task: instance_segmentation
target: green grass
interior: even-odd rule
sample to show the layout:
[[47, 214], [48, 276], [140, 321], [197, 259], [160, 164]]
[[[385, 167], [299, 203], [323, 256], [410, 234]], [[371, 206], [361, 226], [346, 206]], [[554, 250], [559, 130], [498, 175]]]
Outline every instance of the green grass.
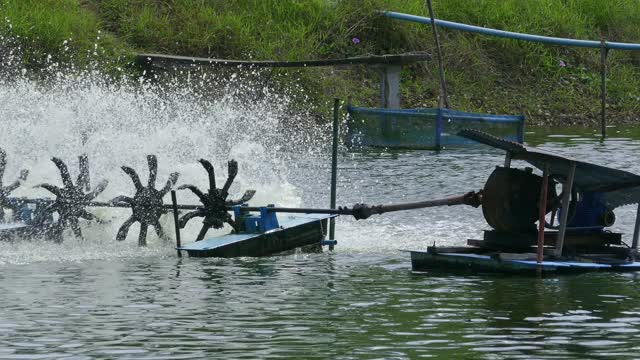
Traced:
[[[424, 0], [38, 0], [0, 0], [2, 13], [12, 24], [11, 32], [18, 36], [25, 50], [25, 64], [40, 64], [47, 53], [61, 60], [79, 61], [88, 57], [97, 42], [107, 57], [131, 53], [135, 51], [237, 59], [301, 60], [414, 51], [435, 51], [430, 27], [381, 17], [376, 11], [384, 9], [421, 15], [427, 15]], [[462, 110], [509, 113], [525, 113], [533, 123], [596, 123], [599, 110], [599, 50], [569, 48], [497, 38], [440, 28], [451, 106]], [[433, 0], [437, 18], [518, 32], [571, 38], [631, 42], [640, 42], [640, 3], [633, 0]], [[277, 82], [285, 87], [290, 81], [299, 81], [306, 87], [314, 105], [324, 106], [328, 98], [352, 95], [356, 104], [375, 105], [378, 97], [376, 70], [358, 66], [348, 70], [320, 69], [280, 70]], [[609, 56], [608, 90], [610, 118], [614, 121], [633, 119], [640, 107], [640, 54], [612, 50]], [[403, 73], [403, 107], [432, 106], [437, 103], [438, 86], [436, 61], [406, 67]], [[68, 38], [71, 50], [63, 51], [62, 44]], [[360, 44], [352, 44], [354, 36], [360, 40]]]
[[77, 0], [0, 0], [0, 18], [5, 21], [0, 26], [0, 32], [12, 35], [14, 46], [19, 46], [23, 62], [26, 67], [32, 67], [44, 69], [54, 63], [61, 63], [79, 65], [85, 65], [89, 62], [94, 62], [101, 57], [106, 57], [112, 59], [122, 56], [130, 56], [126, 48], [115, 36], [101, 31], [100, 21], [95, 14], [83, 8]]

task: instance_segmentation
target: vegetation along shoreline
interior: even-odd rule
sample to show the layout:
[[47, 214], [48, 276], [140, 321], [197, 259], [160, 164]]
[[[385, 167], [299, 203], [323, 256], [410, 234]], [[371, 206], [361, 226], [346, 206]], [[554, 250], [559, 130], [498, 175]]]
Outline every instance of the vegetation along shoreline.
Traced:
[[[39, 71], [51, 63], [71, 63], [80, 68], [98, 56], [102, 61], [99, 70], [110, 73], [119, 68], [136, 77], [141, 70], [133, 66], [135, 55], [142, 52], [231, 59], [276, 60], [309, 60], [422, 51], [436, 53], [429, 26], [396, 21], [382, 17], [377, 10], [388, 10], [428, 16], [423, 0], [394, 1], [390, 0], [311, 0], [307, 1], [279, 0], [215, 2], [169, 0], [160, 2], [111, 0], [1, 0], [0, 9], [4, 22], [0, 29], [0, 35], [12, 42], [2, 44], [2, 57], [12, 48], [20, 48], [21, 66]], [[562, 47], [503, 39], [445, 29], [440, 30], [451, 107], [466, 111], [526, 115], [527, 126], [598, 126], [600, 111], [600, 54], [598, 50]], [[531, 0], [489, 0], [479, 3], [460, 0], [435, 0], [433, 4], [437, 18], [480, 26], [548, 36], [640, 43], [640, 8], [631, 0], [608, 2], [596, 0]], [[302, 104], [317, 113], [325, 113], [329, 99], [352, 97], [355, 104], [375, 107], [379, 100], [377, 70], [371, 67], [360, 65], [347, 68], [337, 67], [275, 70], [274, 87], [284, 89], [294, 82], [305, 88], [309, 100]], [[640, 56], [634, 52], [611, 51], [608, 58], [607, 91], [607, 123], [612, 124], [636, 124], [640, 105]], [[428, 61], [403, 66], [402, 75], [402, 108], [436, 107], [438, 94], [437, 62]]]

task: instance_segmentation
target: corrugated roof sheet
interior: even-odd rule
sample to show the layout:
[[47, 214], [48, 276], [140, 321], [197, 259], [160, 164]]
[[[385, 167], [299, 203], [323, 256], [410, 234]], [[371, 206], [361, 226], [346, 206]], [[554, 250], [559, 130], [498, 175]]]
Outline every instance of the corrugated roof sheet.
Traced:
[[523, 160], [542, 170], [547, 163], [550, 169], [550, 174], [556, 177], [568, 177], [572, 163], [576, 163], [576, 170], [574, 180], [574, 184], [581, 192], [603, 192], [603, 202], [611, 209], [628, 204], [640, 203], [640, 176], [626, 171], [611, 168], [582, 161], [561, 155], [498, 138], [476, 130], [461, 130], [458, 135], [511, 153], [512, 159]]

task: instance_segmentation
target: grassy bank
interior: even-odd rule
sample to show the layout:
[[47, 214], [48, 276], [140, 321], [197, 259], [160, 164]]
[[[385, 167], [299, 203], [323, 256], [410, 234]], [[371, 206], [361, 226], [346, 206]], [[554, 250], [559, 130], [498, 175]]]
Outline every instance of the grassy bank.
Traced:
[[132, 48], [120, 41], [116, 35], [102, 31], [103, 22], [93, 13], [85, 9], [78, 0], [0, 0], [0, 35], [4, 36], [5, 44], [0, 43], [0, 49], [10, 46], [16, 48], [21, 56], [22, 65], [29, 68], [44, 69], [54, 64], [61, 64], [79, 66], [86, 66], [100, 57], [112, 59], [111, 64], [126, 63], [134, 53]]
[[[429, 27], [379, 17], [375, 10], [383, 9], [426, 15], [424, 0], [395, 1], [391, 0], [239, 0], [233, 1], [171, 0], [0, 0], [2, 16], [12, 25], [3, 29], [17, 37], [23, 49], [25, 66], [41, 66], [48, 53], [62, 61], [88, 62], [97, 45], [103, 52], [100, 56], [129, 58], [135, 52], [153, 52], [222, 58], [296, 60], [417, 51], [435, 51]], [[589, 124], [597, 122], [599, 110], [599, 50], [558, 47], [496, 38], [441, 29], [446, 72], [449, 84], [451, 106], [463, 110], [499, 113], [524, 113], [531, 123]], [[433, 0], [436, 15], [442, 19], [507, 30], [552, 36], [615, 41], [640, 42], [640, 5], [634, 0], [603, 1], [599, 0], [482, 0]], [[363, 66], [345, 70], [327, 68], [287, 71], [288, 76], [277, 77], [285, 83], [297, 79], [304, 85], [315, 105], [322, 105], [327, 98], [352, 96], [357, 104], [375, 105], [377, 101], [377, 74]], [[635, 121], [640, 102], [640, 58], [634, 52], [611, 51], [609, 55], [608, 93], [610, 119], [615, 122]], [[438, 92], [436, 62], [407, 66], [403, 72], [403, 107], [435, 106]]]

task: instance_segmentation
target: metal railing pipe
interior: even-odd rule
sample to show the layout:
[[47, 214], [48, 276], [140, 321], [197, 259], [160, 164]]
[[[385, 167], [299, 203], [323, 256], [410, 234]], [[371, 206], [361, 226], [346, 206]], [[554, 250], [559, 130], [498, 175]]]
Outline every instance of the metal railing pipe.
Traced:
[[[489, 28], [436, 19], [435, 25], [447, 28], [505, 38], [535, 42], [542, 43], [566, 46], [593, 48], [599, 48], [602, 46], [601, 41], [583, 40], [553, 37], [513, 32]], [[402, 13], [387, 11], [383, 11], [382, 14], [387, 17], [400, 20], [426, 24], [431, 24], [431, 18]], [[613, 42], [606, 41], [605, 49], [632, 50], [640, 50], [640, 44], [631, 43]]]

